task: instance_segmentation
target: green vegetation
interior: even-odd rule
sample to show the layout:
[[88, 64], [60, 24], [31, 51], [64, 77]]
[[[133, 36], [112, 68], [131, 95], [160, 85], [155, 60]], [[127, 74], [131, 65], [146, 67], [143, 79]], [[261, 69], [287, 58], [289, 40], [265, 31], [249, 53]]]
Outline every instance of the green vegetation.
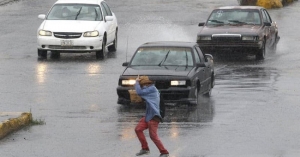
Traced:
[[36, 120], [38, 119], [33, 120], [33, 118], [30, 122], [30, 125], [44, 125], [47, 123], [43, 120], [40, 119]]

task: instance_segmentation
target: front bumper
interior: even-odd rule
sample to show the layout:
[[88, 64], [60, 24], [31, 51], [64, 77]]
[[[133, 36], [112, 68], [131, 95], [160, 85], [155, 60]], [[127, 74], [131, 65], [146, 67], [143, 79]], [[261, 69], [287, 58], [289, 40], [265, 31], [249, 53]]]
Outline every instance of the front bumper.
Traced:
[[[185, 88], [175, 87], [171, 87], [167, 89], [158, 89], [166, 104], [176, 104], [174, 105], [181, 104], [196, 104], [195, 89], [196, 88], [189, 87]], [[133, 89], [135, 88], [131, 87], [124, 87], [118, 86], [120, 87], [117, 87], [118, 100], [117, 103], [120, 104], [124, 105], [128, 105], [132, 104], [130, 100], [130, 95], [128, 91], [128, 90]]]
[[[83, 37], [72, 39], [66, 39], [58, 38], [51, 36], [52, 37], [46, 36], [39, 36], [37, 37], [38, 49], [41, 50], [53, 50], [63, 52], [86, 52], [97, 51], [102, 50], [102, 38], [100, 37]], [[69, 40], [73, 43], [72, 44], [71, 46], [62, 46], [62, 41], [65, 40]]]
[[203, 51], [206, 53], [215, 52], [213, 53], [228, 52], [232, 52], [237, 51], [241, 53], [254, 54], [254, 55], [257, 54], [258, 50], [262, 48], [262, 46], [263, 42], [261, 41], [254, 43], [241, 43], [237, 42], [233, 43], [205, 43], [197, 41]]

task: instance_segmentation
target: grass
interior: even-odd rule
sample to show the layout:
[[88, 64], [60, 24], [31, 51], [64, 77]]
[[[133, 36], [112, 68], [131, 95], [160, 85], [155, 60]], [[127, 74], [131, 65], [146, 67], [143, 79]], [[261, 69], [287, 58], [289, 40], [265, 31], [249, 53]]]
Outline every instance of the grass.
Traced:
[[30, 125], [45, 125], [46, 123], [44, 120], [38, 119], [33, 120], [33, 118], [30, 123]]

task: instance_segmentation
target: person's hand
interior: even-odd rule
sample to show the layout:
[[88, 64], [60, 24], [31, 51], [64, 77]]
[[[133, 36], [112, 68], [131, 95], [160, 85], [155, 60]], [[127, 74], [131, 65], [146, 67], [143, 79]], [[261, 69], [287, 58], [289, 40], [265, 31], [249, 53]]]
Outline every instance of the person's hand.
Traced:
[[136, 81], [140, 82], [139, 81], [141, 80], [138, 74], [138, 78], [137, 76]]

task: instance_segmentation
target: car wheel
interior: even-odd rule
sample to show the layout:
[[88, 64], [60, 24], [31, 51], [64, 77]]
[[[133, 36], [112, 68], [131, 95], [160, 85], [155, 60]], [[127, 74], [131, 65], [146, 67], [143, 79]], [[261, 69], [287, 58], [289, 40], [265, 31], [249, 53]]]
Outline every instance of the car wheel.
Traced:
[[211, 88], [213, 88], [215, 85], [215, 78], [214, 73], [212, 73], [211, 80], [212, 80], [211, 84]]
[[102, 50], [98, 51], [96, 51], [96, 57], [97, 59], [104, 58], [106, 55], [106, 37], [104, 36], [102, 44]]
[[38, 48], [38, 56], [43, 58], [47, 58], [47, 50], [39, 50]]
[[115, 38], [113, 42], [113, 45], [109, 46], [108, 49], [109, 52], [113, 52], [117, 50], [117, 40], [118, 42], [117, 38], [118, 39], [117, 35], [117, 31], [116, 30]]
[[277, 47], [277, 38], [278, 38], [276, 34], [275, 39], [274, 43], [273, 43], [271, 48], [270, 49], [272, 53], [276, 53]]
[[265, 43], [266, 43], [264, 39], [263, 44], [261, 49], [259, 49], [259, 51], [256, 55], [256, 59], [258, 60], [262, 60], [265, 59], [265, 55], [266, 51]]
[[204, 96], [209, 97], [211, 96], [212, 88], [212, 82], [209, 83], [208, 92], [204, 94]]
[[199, 97], [200, 91], [200, 85], [197, 85], [196, 89], [195, 90], [195, 104], [192, 104], [197, 106], [200, 101], [199, 102], [200, 95]]
[[60, 57], [60, 52], [58, 51], [51, 51], [51, 58], [52, 58], [56, 59]]

